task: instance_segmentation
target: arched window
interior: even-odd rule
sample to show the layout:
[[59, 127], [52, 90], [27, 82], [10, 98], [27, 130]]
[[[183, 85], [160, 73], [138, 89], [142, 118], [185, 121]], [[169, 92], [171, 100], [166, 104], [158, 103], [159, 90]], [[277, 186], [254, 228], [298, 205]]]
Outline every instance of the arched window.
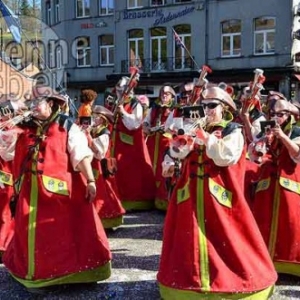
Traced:
[[174, 63], [175, 69], [183, 69], [192, 68], [192, 60], [190, 56], [191, 48], [191, 26], [188, 24], [180, 24], [182, 25], [177, 25], [173, 28], [174, 44], [174, 53], [175, 55], [174, 59]]
[[79, 67], [83, 67], [90, 66], [91, 62], [91, 57], [90, 38], [88, 37], [81, 37], [77, 39], [76, 48], [76, 56], [77, 66]]
[[275, 33], [276, 19], [273, 17], [262, 17], [254, 19], [254, 54], [257, 55], [274, 54], [275, 52]]
[[128, 40], [129, 56], [130, 66], [137, 66], [141, 68], [142, 66], [143, 57], [144, 49], [144, 43], [143, 30], [141, 29], [133, 29], [129, 31], [128, 36]]
[[157, 28], [153, 28], [150, 30], [151, 40], [151, 69], [154, 70], [163, 70], [167, 68], [167, 32], [165, 27], [155, 27]]
[[221, 23], [221, 30], [222, 34], [221, 39], [221, 56], [224, 57], [240, 56], [241, 54], [241, 21], [232, 19], [233, 20], [228, 20]]
[[100, 52], [99, 50], [100, 56], [100, 65], [102, 66], [106, 66], [110, 65], [110, 66], [114, 64], [114, 36], [112, 35], [101, 35], [99, 38]]

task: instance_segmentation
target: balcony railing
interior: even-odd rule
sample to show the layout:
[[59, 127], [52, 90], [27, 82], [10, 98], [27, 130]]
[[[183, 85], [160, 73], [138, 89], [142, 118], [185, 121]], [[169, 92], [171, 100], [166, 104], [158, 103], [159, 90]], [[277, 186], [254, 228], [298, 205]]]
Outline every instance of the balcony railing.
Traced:
[[144, 59], [122, 60], [121, 63], [121, 73], [128, 73], [129, 67], [136, 66], [140, 68], [140, 73], [161, 72], [191, 71], [196, 70], [196, 66], [194, 62], [190, 57], [186, 58], [182, 58], [168, 57], [170, 58], [158, 59]]

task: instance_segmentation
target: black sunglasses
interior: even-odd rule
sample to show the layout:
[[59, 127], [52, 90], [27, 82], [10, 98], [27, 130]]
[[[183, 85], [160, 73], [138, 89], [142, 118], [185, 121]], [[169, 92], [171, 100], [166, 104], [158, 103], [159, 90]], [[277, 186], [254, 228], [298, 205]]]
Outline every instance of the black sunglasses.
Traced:
[[203, 103], [201, 104], [205, 110], [206, 108], [210, 109], [214, 109], [219, 105], [221, 104], [219, 103], [206, 103], [208, 104]]
[[276, 116], [281, 118], [282, 117], [288, 113], [284, 112], [276, 112], [278, 113], [273, 112], [271, 114], [270, 112], [270, 117], [275, 117]]

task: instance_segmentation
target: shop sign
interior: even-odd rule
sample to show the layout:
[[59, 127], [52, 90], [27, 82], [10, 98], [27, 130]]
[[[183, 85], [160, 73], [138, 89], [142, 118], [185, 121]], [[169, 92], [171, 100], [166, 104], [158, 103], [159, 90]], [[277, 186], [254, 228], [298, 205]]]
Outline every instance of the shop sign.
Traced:
[[190, 6], [192, 7], [186, 7], [183, 9], [176, 12], [172, 12], [164, 13], [164, 10], [162, 9], [141, 10], [137, 11], [125, 10], [123, 12], [123, 20], [143, 19], [148, 18], [155, 18], [155, 20], [153, 24], [153, 26], [158, 26], [184, 16], [191, 13], [195, 10], [195, 6]]

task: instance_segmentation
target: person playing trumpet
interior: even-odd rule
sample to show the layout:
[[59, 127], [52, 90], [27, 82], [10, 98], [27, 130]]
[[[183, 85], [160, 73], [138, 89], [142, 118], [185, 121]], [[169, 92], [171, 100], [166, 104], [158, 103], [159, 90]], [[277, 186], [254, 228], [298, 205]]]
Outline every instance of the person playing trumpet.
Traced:
[[114, 117], [112, 135], [111, 157], [116, 157], [118, 169], [115, 176], [120, 195], [121, 202], [126, 211], [131, 210], [148, 210], [153, 208], [154, 204], [155, 188], [155, 184], [151, 161], [144, 137], [142, 125], [144, 118], [144, 110], [142, 105], [134, 93], [134, 89], [128, 90], [131, 78], [127, 77], [123, 77], [117, 82], [116, 89], [117, 98], [122, 102], [117, 102], [114, 111]]
[[[181, 299], [268, 299], [272, 292], [277, 276], [266, 246], [263, 240], [243, 193], [244, 154], [244, 139], [240, 125], [232, 122], [232, 112], [235, 108], [235, 104], [227, 92], [218, 87], [212, 87], [203, 91], [201, 101], [207, 117], [205, 128], [200, 127], [190, 134], [183, 146], [186, 150], [181, 162], [181, 174], [175, 187], [169, 204], [164, 225], [163, 243], [159, 269], [157, 277], [159, 284], [161, 297], [166, 300]], [[165, 175], [171, 175], [174, 167], [169, 161], [164, 166]], [[181, 152], [174, 148], [172, 152], [173, 156]], [[179, 142], [177, 147], [181, 147]]]
[[117, 171], [117, 167], [115, 164], [115, 159], [110, 157], [110, 151], [111, 143], [109, 126], [113, 123], [113, 114], [111, 111], [100, 105], [96, 105], [92, 107], [92, 123], [87, 132], [90, 147], [94, 154], [94, 158], [92, 162], [92, 165], [95, 176], [98, 193], [94, 203], [99, 216], [105, 229], [110, 229], [119, 227], [123, 222], [123, 216], [125, 213], [125, 209], [123, 208], [121, 203], [117, 185], [115, 181], [115, 174]]
[[176, 94], [173, 88], [169, 85], [165, 85], [159, 89], [159, 97], [155, 103], [155, 105], [150, 108], [147, 115], [144, 120], [143, 125], [144, 134], [146, 135], [146, 143], [148, 148], [152, 163], [153, 169], [155, 176], [156, 187], [155, 202], [155, 206], [157, 209], [165, 211], [167, 209], [168, 201], [168, 193], [166, 185], [165, 180], [162, 176], [162, 170], [161, 166], [163, 159], [165, 153], [169, 146], [169, 142], [170, 140], [168, 136], [164, 135], [164, 128], [166, 120], [169, 115], [172, 111], [175, 103], [175, 98]]
[[264, 156], [259, 167], [259, 173], [256, 184], [252, 206], [253, 214], [256, 220], [275, 266], [278, 273], [284, 273], [296, 276], [300, 276], [300, 249], [299, 238], [300, 230], [299, 219], [300, 209], [299, 205], [300, 191], [300, 128], [296, 123], [295, 117], [299, 114], [297, 107], [290, 102], [280, 93], [276, 92], [272, 92], [269, 96], [266, 108], [267, 115], [269, 121], [273, 122], [269, 127], [267, 132], [263, 132], [249, 146], [249, 153], [250, 157], [253, 161], [257, 161], [256, 143], [261, 141], [264, 134], [267, 137], [266, 142]]
[[37, 293], [51, 286], [74, 283], [87, 283], [107, 279], [110, 275], [110, 267], [111, 255], [107, 238], [104, 229], [92, 203], [96, 196], [95, 180], [90, 162], [93, 156], [93, 152], [89, 149], [86, 137], [74, 123], [66, 116], [61, 114], [61, 108], [65, 103], [66, 99], [47, 86], [35, 86], [31, 94], [31, 100], [32, 120], [19, 125], [22, 130], [16, 136], [13, 130], [4, 132], [13, 136], [11, 144], [4, 140], [4, 133], [0, 132], [0, 140], [7, 143], [7, 148], [1, 148], [0, 155], [7, 158], [6, 154], [9, 149], [13, 163], [13, 170], [15, 193], [14, 207], [15, 233], [3, 256], [3, 262], [5, 266], [15, 279], [26, 287], [32, 292]]

